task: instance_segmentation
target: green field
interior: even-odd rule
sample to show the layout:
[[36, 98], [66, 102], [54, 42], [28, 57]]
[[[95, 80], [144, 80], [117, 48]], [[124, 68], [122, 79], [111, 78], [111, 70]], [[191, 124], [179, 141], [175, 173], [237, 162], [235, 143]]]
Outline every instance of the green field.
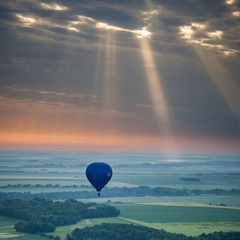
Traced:
[[193, 222], [186, 223], [182, 222], [178, 223], [152, 223], [131, 219], [121, 218], [124, 220], [129, 222], [130, 223], [137, 224], [141, 225], [158, 229], [163, 229], [169, 232], [174, 233], [179, 233], [184, 234], [188, 236], [198, 236], [202, 234], [203, 233], [209, 234], [210, 233], [221, 231], [239, 231], [240, 227], [240, 223], [232, 222], [201, 222], [191, 223]]
[[[117, 218], [109, 218], [89, 219], [83, 220], [74, 225], [58, 227], [52, 235], [64, 238], [69, 233], [77, 227], [81, 228], [105, 222], [112, 223], [120, 223], [144, 225], [144, 226], [151, 227], [158, 229], [164, 229], [170, 232], [177, 233], [182, 233], [191, 236], [196, 236], [204, 233], [210, 233], [216, 231], [239, 231], [240, 227], [240, 209], [234, 209], [230, 208], [209, 206], [205, 205], [204, 207], [200, 204], [185, 206], [184, 204], [172, 203], [167, 206], [163, 205], [148, 203], [150, 204], [113, 204], [121, 211], [121, 215]], [[0, 238], [6, 239], [25, 240], [32, 239], [30, 235], [25, 235], [16, 233], [12, 225], [20, 220], [3, 217], [0, 217]], [[38, 236], [33, 238], [41, 240], [45, 238]]]
[[[122, 172], [121, 173], [122, 169], [114, 169], [113, 177], [108, 185], [110, 187], [124, 187], [122, 186], [132, 187], [143, 186], [156, 187], [160, 186], [160, 187], [197, 189], [206, 189], [206, 190], [218, 188], [225, 189], [239, 188], [239, 175], [223, 174], [225, 175], [213, 174], [209, 174], [198, 176], [191, 174], [178, 173], [172, 174], [171, 172], [161, 173], [149, 173], [146, 169], [142, 169], [142, 172], [136, 172], [130, 173], [126, 172]], [[23, 172], [4, 172], [0, 177], [0, 187], [5, 186], [9, 184], [13, 185], [22, 184], [31, 184], [33, 185], [38, 184], [43, 185], [50, 184], [55, 185], [57, 184], [62, 186], [77, 185], [77, 186], [84, 185], [91, 186], [85, 176], [85, 169], [83, 168], [76, 169], [76, 172], [71, 172], [71, 171], [62, 173], [58, 168], [52, 170], [55, 172], [42, 172], [39, 170], [33, 173], [29, 171], [30, 169], [25, 168]], [[196, 177], [200, 179], [200, 182], [182, 181], [180, 179], [185, 177]], [[6, 189], [0, 189], [2, 191], [6, 191]], [[8, 189], [13, 191], [15, 189]], [[26, 189], [22, 189], [23, 192]]]
[[155, 204], [117, 204], [113, 206], [115, 206], [120, 210], [121, 214], [120, 216], [124, 218], [129, 218], [146, 222], [153, 223], [165, 223], [188, 222], [240, 222], [240, 209], [232, 209], [221, 207], [223, 208], [209, 207], [200, 207], [197, 205], [196, 207], [192, 206], [191, 207], [187, 206], [167, 206]]
[[79, 201], [84, 202], [90, 202], [105, 203], [110, 200], [113, 202], [132, 203], [173, 203], [171, 202], [187, 203], [202, 204], [209, 205], [210, 203], [213, 205], [219, 205], [223, 203], [224, 204], [231, 207], [235, 207], [240, 208], [240, 200], [239, 196], [230, 196], [212, 195], [190, 196], [163, 197], [132, 197], [120, 197], [108, 198], [104, 198], [104, 190], [103, 190], [100, 198], [82, 199], [78, 199]]
[[55, 233], [53, 235], [63, 237], [77, 227], [82, 228], [82, 227], [91, 226], [105, 222], [110, 223], [119, 223], [136, 224], [159, 229], [164, 229], [167, 231], [174, 233], [181, 233], [190, 236], [197, 236], [203, 233], [211, 233], [217, 231], [239, 231], [240, 227], [240, 209], [236, 209], [204, 206], [198, 204], [191, 206], [183, 206], [180, 204], [176, 204], [172, 203], [172, 206], [167, 206], [156, 204], [113, 204], [121, 211], [121, 215], [117, 218], [112, 218], [90, 219], [84, 220], [75, 225], [61, 227], [57, 228]]
[[115, 217], [117, 218], [105, 218], [89, 219], [83, 220], [74, 225], [67, 226], [57, 227], [55, 231], [52, 235], [56, 236], [60, 236], [62, 239], [73, 230], [76, 228], [90, 227], [95, 225], [98, 224], [98, 225], [102, 223], [122, 223], [129, 224], [129, 221], [119, 218]]
[[190, 207], [186, 206], [166, 206], [143, 204], [114, 204], [121, 211], [121, 215], [117, 218], [110, 218], [90, 219], [84, 220], [75, 225], [56, 228], [56, 232], [52, 235], [64, 237], [76, 227], [82, 228], [83, 227], [92, 226], [96, 224], [100, 224], [105, 222], [110, 223], [115, 223], [136, 224], [159, 229], [164, 229], [167, 231], [174, 233], [181, 233], [190, 236], [197, 236], [203, 233], [211, 233], [217, 231], [239, 231], [240, 227], [240, 209], [234, 209], [214, 207], [201, 207], [198, 205]]
[[[107, 161], [113, 166], [113, 176], [107, 187], [136, 187], [141, 186], [174, 188], [179, 189], [199, 189], [203, 190], [218, 189], [239, 189], [240, 183], [240, 177], [238, 157], [230, 156], [196, 156], [192, 160], [192, 156], [180, 156], [180, 160], [176, 157], [171, 158], [155, 154], [137, 154], [73, 153], [65, 153], [9, 152], [1, 152], [1, 159], [0, 192], [28, 192], [32, 193], [72, 191], [90, 191], [94, 190], [86, 178], [85, 173], [87, 163], [95, 161]], [[139, 197], [124, 197], [104, 198], [104, 188], [100, 198], [84, 199], [77, 199], [83, 202], [107, 203], [111, 199], [111, 203], [120, 202], [125, 204], [113, 204], [122, 212], [118, 218], [90, 219], [84, 220], [75, 225], [58, 227], [52, 235], [64, 237], [76, 227], [84, 227], [105, 222], [114, 223], [132, 223], [169, 231], [189, 235], [197, 235], [218, 231], [240, 231], [240, 195], [209, 195], [169, 196], [155, 197], [151, 196]], [[22, 235], [15, 232], [12, 225], [19, 220], [0, 217], [0, 239], [33, 239], [31, 235]], [[181, 178], [199, 178], [201, 181], [182, 181]], [[34, 240], [47, 239], [35, 235]], [[150, 166], [149, 164], [162, 163], [163, 165]], [[216, 207], [224, 203], [227, 207]], [[44, 187], [50, 183], [51, 187]], [[184, 203], [191, 203], [191, 206]]]
[[177, 233], [181, 233], [185, 234], [189, 236], [195, 236], [199, 235], [203, 233], [210, 233], [216, 231], [239, 231], [240, 227], [240, 209], [235, 209], [215, 207], [201, 207], [201, 205], [191, 206], [182, 206], [181, 204], [174, 206], [167, 206], [156, 204], [119, 204], [115, 205], [121, 212], [120, 218], [124, 220], [129, 222], [159, 229], [164, 229], [170, 232]]

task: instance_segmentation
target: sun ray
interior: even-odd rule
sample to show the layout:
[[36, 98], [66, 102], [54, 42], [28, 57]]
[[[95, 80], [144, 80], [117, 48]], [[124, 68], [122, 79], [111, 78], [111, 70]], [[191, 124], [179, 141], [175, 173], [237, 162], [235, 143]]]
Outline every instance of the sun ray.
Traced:
[[193, 44], [194, 48], [201, 60], [209, 74], [212, 80], [218, 89], [222, 96], [225, 101], [232, 112], [237, 118], [238, 122], [239, 133], [239, 146], [240, 144], [240, 86], [235, 82], [233, 80], [228, 72], [220, 62], [214, 54], [209, 51], [207, 51], [200, 46]]
[[[171, 131], [170, 130], [170, 115], [168, 110], [168, 106], [165, 94], [164, 95], [163, 81], [161, 76], [157, 68], [151, 47], [150, 42], [151, 33], [145, 29], [148, 33], [147, 35], [145, 34], [140, 38], [138, 38], [140, 43], [143, 60], [146, 73], [147, 81], [155, 113], [156, 116], [160, 124], [160, 126], [164, 135], [169, 136]], [[152, 11], [152, 9], [156, 9], [153, 4], [151, 0], [145, 0], [148, 10], [145, 14], [151, 15], [147, 17], [148, 21], [148, 26], [150, 26], [154, 20], [156, 14], [158, 14], [158, 11]]]
[[146, 71], [147, 79], [152, 100], [155, 111], [156, 116], [158, 117], [161, 123], [165, 123], [169, 121], [169, 114], [167, 110], [167, 105], [163, 90], [163, 88], [161, 85], [161, 80], [157, 71], [155, 62], [153, 58], [152, 51], [149, 42], [146, 38], [142, 38], [141, 40], [140, 38], [141, 49]]
[[[164, 91], [163, 84], [163, 80], [160, 74], [154, 59], [153, 50], [151, 49], [150, 40], [152, 33], [147, 30], [147, 28], [145, 29], [149, 34], [144, 34], [138, 39], [140, 44], [143, 61], [146, 74], [146, 78], [155, 115], [156, 116], [161, 134], [162, 135], [158, 137], [164, 137], [165, 142], [164, 147], [166, 151], [175, 152], [176, 148], [172, 138], [171, 119], [167, 101]], [[148, 11], [144, 13], [147, 20], [148, 27], [151, 27], [152, 24], [158, 11], [152, 11], [152, 9], [156, 9], [153, 4], [151, 0], [146, 0], [146, 6], [148, 7]]]
[[101, 69], [103, 68], [103, 60], [102, 62], [103, 57], [103, 53], [104, 43], [105, 39], [104, 38], [105, 36], [102, 29], [101, 28], [99, 39], [97, 52], [96, 61], [96, 65], [95, 72], [93, 89], [94, 95], [99, 96], [101, 95], [101, 86], [102, 88], [101, 79], [102, 73]]
[[223, 97], [225, 101], [234, 114], [239, 118], [240, 116], [240, 87], [237, 83], [233, 81], [230, 75], [224, 67], [217, 58], [211, 51], [207, 51], [200, 46], [198, 45], [193, 45], [195, 50], [200, 58], [206, 69], [211, 77], [212, 80], [219, 90]]
[[162, 84], [162, 80], [157, 70], [152, 51], [150, 46], [149, 39], [145, 38], [140, 38], [139, 40], [146, 73], [146, 77], [151, 97], [152, 103], [159, 127], [161, 132], [159, 137], [165, 140], [161, 143], [161, 147], [164, 147], [164, 151], [169, 152], [176, 154], [176, 147], [174, 142], [174, 138], [172, 136], [171, 121], [170, 114], [168, 108], [168, 104], [164, 92]]
[[103, 94], [104, 102], [104, 107], [108, 109], [113, 109], [115, 106], [117, 96], [116, 85], [116, 60], [115, 31], [107, 31], [106, 52], [105, 66], [104, 81], [104, 90]]

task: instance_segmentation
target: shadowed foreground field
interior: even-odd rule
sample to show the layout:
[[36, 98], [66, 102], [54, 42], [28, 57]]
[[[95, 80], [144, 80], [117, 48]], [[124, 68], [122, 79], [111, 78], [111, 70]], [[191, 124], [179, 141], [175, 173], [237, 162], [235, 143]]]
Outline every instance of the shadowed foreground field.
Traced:
[[116, 204], [115, 207], [121, 211], [121, 217], [134, 219], [136, 220], [145, 221], [151, 223], [157, 223], [155, 222], [164, 223], [187, 222], [240, 222], [240, 209], [230, 209], [222, 207], [223, 208], [207, 207], [201, 207], [192, 205], [191, 207], [187, 206], [164, 206], [156, 204]]
[[[0, 152], [1, 163], [0, 188], [1, 193], [7, 193], [15, 192], [18, 197], [20, 193], [44, 193], [86, 191], [94, 190], [88, 182], [85, 175], [86, 166], [90, 163], [96, 161], [105, 161], [112, 165], [114, 174], [112, 179], [108, 186], [110, 189], [115, 187], [124, 188], [147, 186], [152, 188], [159, 187], [195, 190], [225, 189], [229, 191], [233, 189], [239, 189], [240, 172], [239, 167], [239, 156], [201, 155], [168, 156], [159, 154], [145, 154], [79, 153], [65, 153], [9, 152]], [[181, 233], [192, 236], [219, 231], [240, 231], [240, 206], [239, 195], [206, 194], [183, 196], [162, 196], [158, 197], [152, 196], [133, 197], [120, 195], [113, 197], [107, 196], [107, 189], [103, 189], [101, 198], [81, 199], [81, 196], [75, 198], [83, 202], [112, 203], [120, 202], [124, 204], [113, 204], [121, 211], [121, 215], [117, 218], [86, 219], [70, 226], [58, 227], [52, 235], [59, 236], [64, 239], [67, 234], [77, 227], [84, 227], [104, 223], [115, 223], [138, 224], [159, 229], [163, 229], [175, 233]], [[33, 239], [33, 236], [16, 233], [12, 226], [20, 220], [0, 217], [0, 239], [26, 240]], [[48, 239], [38, 236], [34, 236], [35, 240]], [[227, 207], [218, 207], [222, 204]], [[197, 179], [199, 181], [188, 181]], [[187, 206], [185, 203], [192, 204]]]
[[188, 207], [190, 206], [164, 206], [156, 204], [118, 204], [120, 205], [115, 205], [121, 212], [120, 218], [124, 220], [129, 222], [138, 224], [159, 229], [164, 229], [170, 232], [177, 233], [181, 233], [185, 234], [189, 236], [196, 236], [202, 234], [203, 232], [208, 233], [216, 231], [239, 231], [240, 227], [240, 209], [232, 209], [216, 207], [199, 207], [199, 205]]
[[240, 223], [226, 222], [190, 222], [182, 223], [184, 222], [166, 223], [152, 223], [131, 219], [119, 217], [118, 218], [114, 218], [92, 219], [86, 222], [85, 220], [80, 222], [76, 225], [61, 227], [57, 228], [53, 235], [63, 237], [77, 227], [79, 228], [83, 227], [94, 226], [95, 224], [108, 223], [117, 223], [134, 224], [141, 225], [158, 229], [163, 229], [169, 232], [174, 233], [180, 233], [184, 234], [188, 236], [197, 236], [205, 232], [206, 234], [211, 233], [217, 231], [239, 231], [240, 227]]
[[77, 227], [81, 228], [83, 227], [92, 226], [96, 224], [106, 223], [124, 223], [141, 225], [158, 229], [164, 229], [167, 231], [174, 233], [181, 233], [190, 236], [197, 236], [203, 233], [211, 233], [217, 231], [239, 231], [240, 227], [240, 209], [235, 209], [220, 207], [210, 207], [206, 205], [202, 207], [196, 204], [196, 206], [192, 205], [191, 207], [187, 206], [181, 206], [180, 203], [177, 207], [173, 202], [171, 206], [164, 206], [157, 204], [113, 204], [122, 212], [119, 218], [110, 218], [92, 219], [84, 220], [75, 225], [60, 227], [56, 229], [54, 236], [59, 236], [63, 237], [72, 230]]
[[[197, 205], [194, 208], [194, 203], [190, 206], [182, 206], [182, 204], [177, 204], [173, 203], [169, 206], [167, 206], [156, 204], [114, 204], [121, 212], [120, 217], [108, 218], [86, 219], [81, 221], [76, 224], [67, 226], [57, 227], [55, 232], [50, 235], [59, 236], [63, 239], [76, 228], [81, 228], [96, 225], [94, 224], [109, 223], [134, 224], [141, 225], [158, 229], [164, 229], [169, 232], [174, 233], [181, 233], [190, 236], [197, 236], [203, 233], [211, 233], [217, 231], [239, 231], [240, 227], [240, 209], [234, 209], [222, 207], [210, 207], [206, 205], [204, 207]], [[33, 235], [24, 235], [20, 233], [16, 233], [12, 226], [20, 220], [4, 217], [0, 217], [0, 239], [25, 240], [32, 239]], [[34, 235], [34, 239], [38, 240], [42, 240], [47, 238]]]

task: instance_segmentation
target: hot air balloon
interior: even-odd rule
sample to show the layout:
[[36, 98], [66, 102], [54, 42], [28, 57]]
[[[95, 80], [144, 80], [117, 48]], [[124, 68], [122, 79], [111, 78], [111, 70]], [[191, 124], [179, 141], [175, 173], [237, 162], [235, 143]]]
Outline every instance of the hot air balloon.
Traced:
[[106, 185], [110, 180], [112, 176], [112, 169], [107, 163], [101, 162], [95, 162], [88, 165], [88, 166], [86, 170], [86, 175], [88, 180], [93, 186], [97, 191], [99, 197], [101, 191]]

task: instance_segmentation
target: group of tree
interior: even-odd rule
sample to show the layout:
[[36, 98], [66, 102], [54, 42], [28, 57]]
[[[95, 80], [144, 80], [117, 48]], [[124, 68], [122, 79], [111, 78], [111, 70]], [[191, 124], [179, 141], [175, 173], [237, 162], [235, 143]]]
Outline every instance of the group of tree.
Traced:
[[31, 221], [29, 222], [19, 222], [14, 225], [15, 230], [18, 232], [22, 232], [34, 234], [37, 233], [45, 233], [54, 232], [56, 228], [53, 224], [39, 221]]
[[188, 178], [184, 177], [186, 178], [180, 178], [181, 181], [194, 182], [199, 182], [202, 181], [198, 178], [186, 177]]
[[19, 183], [17, 184], [8, 184], [0, 186], [1, 189], [14, 188], [89, 188], [92, 186], [88, 185], [80, 185], [74, 184], [68, 185], [52, 184], [33, 184], [29, 183], [23, 184]]
[[[70, 224], [74, 224], [83, 219], [95, 218], [114, 217], [118, 216], [121, 212], [114, 207], [106, 204], [87, 203], [83, 203], [73, 199], [66, 200], [63, 202], [55, 202], [45, 199], [36, 198], [30, 201], [18, 200], [8, 200], [0, 201], [0, 215], [22, 219], [25, 222], [19, 222], [14, 225], [16, 231], [34, 234], [38, 234], [42, 236], [48, 236], [53, 239], [62, 239], [58, 236], [54, 237], [46, 234], [55, 231], [56, 227]], [[78, 228], [74, 229], [71, 233], [66, 235], [66, 240], [113, 240], [151, 240], [209, 240], [235, 240], [239, 239], [239, 232], [216, 232], [209, 234], [204, 233], [197, 237], [189, 237], [182, 234], [176, 234], [170, 233], [164, 230], [160, 230], [143, 226], [128, 224], [117, 224], [103, 223], [103, 224], [80, 229]]]
[[162, 229], [160, 230], [143, 226], [136, 225], [130, 224], [122, 224], [104, 223], [100, 225], [96, 225], [92, 227], [88, 227], [80, 229], [78, 228], [74, 229], [71, 234], [66, 235], [66, 240], [90, 240], [88, 239], [95, 240], [130, 240], [227, 240], [225, 239], [232, 240], [239, 240], [239, 232], [216, 232], [209, 234], [202, 233], [204, 234], [195, 237], [187, 236], [182, 234], [170, 233]]
[[119, 215], [120, 211], [113, 206], [93, 203], [87, 203], [85, 204], [76, 200], [72, 199], [67, 200], [63, 202], [54, 202], [50, 200], [36, 198], [30, 201], [18, 200], [8, 200], [0, 201], [0, 215], [17, 218], [29, 222], [22, 222], [15, 224], [15, 228], [17, 231], [30, 233], [45, 232], [50, 232], [54, 231], [56, 226], [75, 224], [79, 221], [83, 219], [105, 217], [115, 217]]
[[[109, 187], [104, 188], [103, 193], [104, 197], [140, 197], [151, 196], [155, 197], [162, 196], [188, 196], [205, 194], [226, 195], [240, 195], [240, 189], [236, 189], [234, 188], [229, 190], [223, 189], [202, 190], [200, 189], [189, 189], [185, 188], [179, 189], [163, 187], [157, 187], [153, 188], [146, 186], [140, 186], [138, 187], [119, 187], [107, 188]], [[35, 198], [45, 198], [53, 200], [63, 200], [71, 198], [76, 199], [81, 199], [96, 198], [97, 196], [96, 191], [95, 190], [91, 191], [71, 191], [49, 192], [32, 193], [30, 192], [0, 192], [0, 200], [14, 199], [31, 200]]]

